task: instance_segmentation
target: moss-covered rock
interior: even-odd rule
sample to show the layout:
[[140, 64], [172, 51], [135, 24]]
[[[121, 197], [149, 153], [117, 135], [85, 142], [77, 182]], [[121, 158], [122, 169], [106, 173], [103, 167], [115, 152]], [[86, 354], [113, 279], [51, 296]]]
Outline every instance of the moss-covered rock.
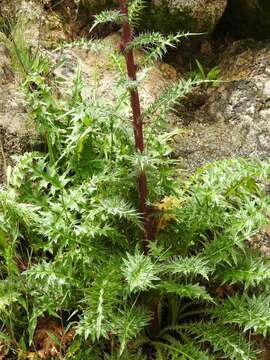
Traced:
[[227, 32], [231, 33], [234, 37], [239, 39], [247, 37], [251, 37], [261, 39], [265, 39], [270, 37], [270, 0], [231, 0], [228, 2], [228, 6], [223, 22], [223, 28], [225, 28]]
[[[146, 0], [146, 8], [142, 15], [142, 26], [152, 30], [158, 30], [166, 33], [184, 30], [211, 32], [225, 11], [227, 0], [150, 0]], [[92, 12], [97, 12], [118, 4], [117, 0], [81, 0], [80, 3]]]
[[213, 30], [225, 11], [227, 0], [218, 0], [220, 1], [212, 0], [150, 0], [146, 12], [145, 20], [144, 22], [149, 28], [165, 32], [171, 32], [185, 30], [191, 31], [210, 32]]
[[92, 12], [95, 13], [114, 6], [117, 5], [117, 1], [115, 0], [80, 0], [79, 3], [86, 8]]

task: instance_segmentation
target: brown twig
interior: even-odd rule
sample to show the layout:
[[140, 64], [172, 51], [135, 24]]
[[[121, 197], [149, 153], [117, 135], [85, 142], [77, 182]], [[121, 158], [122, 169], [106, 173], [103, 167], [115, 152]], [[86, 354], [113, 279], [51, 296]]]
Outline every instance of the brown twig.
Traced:
[[7, 171], [7, 165], [4, 149], [3, 144], [1, 138], [0, 140], [0, 149], [1, 155], [3, 162], [3, 172], [6, 179]]

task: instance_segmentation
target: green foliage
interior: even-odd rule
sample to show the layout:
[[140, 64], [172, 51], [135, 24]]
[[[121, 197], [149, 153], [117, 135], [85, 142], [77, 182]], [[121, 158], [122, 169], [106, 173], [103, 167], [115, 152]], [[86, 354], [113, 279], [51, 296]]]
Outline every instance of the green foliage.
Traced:
[[[114, 101], [97, 97], [95, 84], [89, 100], [85, 101], [81, 93], [84, 85], [78, 65], [70, 95], [59, 98], [57, 90], [57, 79], [49, 78], [42, 68], [29, 68], [23, 84], [31, 114], [47, 147], [46, 153], [37, 152], [27, 153], [17, 158], [6, 188], [0, 193], [0, 254], [1, 258], [0, 307], [1, 330], [15, 354], [32, 343], [39, 319], [43, 316], [59, 318], [66, 328], [73, 327], [76, 334], [71, 345], [61, 357], [68, 359], [138, 359], [227, 359], [236, 360], [250, 360], [256, 358], [255, 346], [248, 337], [251, 332], [265, 337], [269, 332], [270, 304], [265, 292], [269, 287], [269, 262], [246, 246], [246, 240], [257, 233], [268, 220], [270, 199], [266, 188], [270, 172], [270, 162], [244, 159], [233, 159], [209, 164], [186, 179], [178, 178], [170, 144], [172, 134], [168, 131], [168, 115], [181, 100], [200, 80], [183, 80], [168, 89], [144, 111], [146, 146], [145, 154], [134, 154], [134, 144], [128, 93], [129, 87], [119, 54], [115, 51], [110, 57], [119, 74], [116, 84]], [[156, 227], [156, 240], [148, 244], [148, 254], [143, 250], [141, 216], [138, 210], [137, 177], [142, 170], [147, 172], [149, 179], [149, 205]], [[142, 45], [154, 60], [186, 35], [182, 34], [167, 38], [156, 34], [148, 35], [143, 34], [133, 41], [132, 47]], [[223, 299], [218, 288], [231, 286], [232, 292]], [[100, 48], [100, 42], [82, 42], [76, 45]]]
[[176, 294], [179, 296], [183, 298], [192, 299], [194, 300], [199, 299], [207, 301], [212, 301], [212, 300], [211, 296], [207, 293], [206, 289], [198, 284], [187, 284], [187, 285], [170, 282], [161, 282], [158, 287], [160, 289], [166, 293], [170, 294], [171, 293]]
[[229, 298], [222, 303], [222, 308], [218, 313], [216, 308], [213, 313], [215, 317], [219, 318], [223, 323], [236, 324], [244, 328], [244, 331], [252, 330], [256, 333], [266, 335], [268, 331], [270, 322], [270, 316], [268, 311], [270, 299], [269, 296], [263, 295], [258, 296], [254, 295], [251, 297], [245, 295], [241, 296], [236, 296]]
[[111, 262], [108, 267], [97, 275], [91, 286], [85, 299], [87, 306], [87, 308], [81, 321], [78, 333], [84, 335], [85, 339], [90, 335], [93, 342], [100, 339], [101, 336], [106, 338], [109, 331], [112, 331], [112, 317], [115, 316], [114, 322], [121, 321], [116, 314], [113, 313], [117, 311], [117, 306], [120, 299], [118, 298], [121, 293], [121, 283], [119, 280], [119, 272], [116, 271], [117, 267]]
[[0, 23], [0, 28], [2, 28], [2, 32], [0, 29], [0, 41], [4, 43], [8, 50], [11, 58], [14, 72], [18, 72], [24, 79], [29, 73], [42, 73], [47, 76], [49, 72], [49, 60], [43, 55], [40, 52], [37, 44], [35, 47], [30, 46], [29, 41], [26, 36], [27, 28], [29, 25], [25, 19], [20, 16], [20, 17], [10, 20], [10, 18], [6, 18], [2, 19], [2, 27]]
[[133, 256], [129, 254], [127, 255], [127, 259], [124, 259], [124, 265], [122, 269], [123, 273], [128, 284], [131, 292], [135, 290], [146, 290], [146, 289], [154, 286], [152, 282], [160, 279], [156, 275], [157, 271], [156, 266], [152, 263], [151, 258], [145, 256], [139, 253], [135, 253]]
[[203, 82], [204, 82], [206, 87], [209, 83], [214, 86], [218, 86], [222, 80], [222, 77], [220, 76], [221, 70], [219, 67], [215, 66], [209, 69], [205, 68], [201, 62], [197, 59], [195, 59], [195, 67], [192, 65], [190, 65], [190, 71], [188, 71], [186, 77], [191, 79]]
[[128, 10], [129, 21], [132, 27], [135, 28], [140, 24], [141, 20], [141, 14], [143, 10], [147, 5], [147, 1], [145, 0], [132, 0], [130, 4]]
[[256, 354], [253, 350], [250, 345], [246, 340], [244, 336], [231, 327], [227, 326], [226, 327], [219, 323], [208, 322], [206, 323], [197, 324], [189, 330], [197, 337], [199, 342], [206, 342], [210, 343], [213, 347], [214, 352], [219, 353], [223, 353], [228, 358], [234, 360], [251, 360], [257, 358]]
[[102, 24], [108, 22], [112, 22], [121, 24], [122, 18], [122, 16], [118, 10], [105, 10], [101, 13], [96, 15], [95, 18], [95, 19], [90, 31], [92, 31], [97, 25]]
[[[93, 30], [97, 25], [102, 24], [109, 22], [112, 22], [117, 24], [121, 24], [123, 18], [119, 11], [117, 10], [104, 10], [104, 11], [96, 15], [91, 30]], [[139, 25], [141, 18], [141, 14], [142, 10], [146, 7], [146, 1], [144, 0], [134, 0], [130, 2], [128, 11], [129, 15], [129, 21], [133, 28], [137, 27]]]
[[169, 358], [174, 359], [180, 359], [179, 358], [186, 360], [214, 360], [215, 358], [210, 355], [208, 351], [204, 351], [199, 348], [195, 343], [189, 341], [185, 344], [182, 344], [174, 339], [173, 337], [167, 337], [168, 344], [164, 343], [156, 342], [154, 343], [157, 350], [157, 360], [165, 360]]
[[180, 257], [176, 257], [170, 260], [168, 264], [164, 266], [164, 270], [169, 273], [174, 274], [176, 274], [186, 276], [192, 276], [200, 275], [206, 279], [209, 279], [208, 275], [211, 271], [211, 268], [208, 263], [208, 260], [200, 256], [197, 256], [193, 257], [184, 258]]
[[166, 53], [168, 48], [175, 48], [177, 44], [179, 44], [182, 40], [187, 38], [191, 36], [195, 36], [200, 35], [195, 33], [179, 32], [175, 34], [170, 34], [166, 36], [158, 32], [149, 33], [143, 33], [138, 35], [130, 44], [130, 48], [141, 48], [146, 49], [147, 55], [144, 61], [146, 65], [147, 64], [151, 63], [157, 60], [162, 58]]
[[185, 81], [181, 80], [179, 81], [169, 87], [156, 99], [149, 105], [148, 109], [144, 112], [144, 117], [151, 121], [151, 117], [155, 116], [155, 125], [160, 118], [158, 115], [159, 113], [162, 119], [170, 112], [173, 111], [175, 105], [179, 104], [180, 99], [182, 99], [189, 93], [190, 93], [194, 86], [199, 85], [199, 82], [196, 80], [189, 79]]
[[198, 69], [198, 73], [197, 76], [202, 80], [208, 80], [212, 81], [217, 80], [219, 79], [219, 75], [221, 70], [217, 67], [214, 67], [210, 69], [206, 74], [206, 72], [204, 68], [201, 63], [200, 63], [198, 59], [195, 59], [196, 64]]
[[265, 280], [269, 279], [270, 271], [269, 263], [268, 259], [265, 259], [261, 254], [257, 254], [252, 252], [248, 252], [245, 256], [241, 256], [237, 259], [236, 264], [232, 264], [232, 267], [227, 267], [225, 263], [217, 269], [217, 275], [220, 280], [225, 284], [226, 283], [233, 285], [234, 284], [240, 284], [244, 285], [245, 289], [255, 287], [265, 282]]
[[118, 312], [113, 320], [115, 327], [114, 333], [118, 336], [120, 344], [119, 355], [121, 356], [124, 352], [128, 344], [133, 339], [140, 334], [142, 329], [148, 326], [151, 318], [151, 313], [146, 311], [142, 308], [129, 307]]

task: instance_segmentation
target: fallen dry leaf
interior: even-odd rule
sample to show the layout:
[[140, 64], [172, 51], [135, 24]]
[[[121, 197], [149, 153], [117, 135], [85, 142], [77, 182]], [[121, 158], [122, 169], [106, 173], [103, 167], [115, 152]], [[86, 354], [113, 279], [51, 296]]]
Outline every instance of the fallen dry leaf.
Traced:
[[230, 296], [234, 294], [235, 292], [235, 291], [232, 286], [228, 284], [224, 284], [223, 286], [219, 287], [215, 290], [217, 296], [221, 298], [227, 297], [228, 295]]
[[[72, 341], [75, 335], [75, 330], [72, 329], [65, 333], [62, 324], [58, 320], [47, 317], [39, 319], [35, 333], [34, 338], [34, 343], [37, 350], [36, 352], [29, 352], [25, 355], [24, 359], [34, 360], [41, 359], [45, 360], [59, 357], [61, 350], [67, 349], [67, 347]], [[61, 344], [61, 346], [58, 345]]]

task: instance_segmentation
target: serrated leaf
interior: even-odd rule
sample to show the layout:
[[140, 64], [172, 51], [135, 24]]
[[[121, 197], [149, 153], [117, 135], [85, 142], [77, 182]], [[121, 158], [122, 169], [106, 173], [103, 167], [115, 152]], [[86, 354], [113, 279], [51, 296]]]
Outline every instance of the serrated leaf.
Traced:
[[212, 311], [212, 316], [218, 318], [221, 323], [228, 324], [234, 324], [240, 326], [245, 331], [251, 330], [259, 334], [266, 335], [270, 329], [270, 296], [266, 295], [262, 295], [249, 297], [245, 295], [237, 295], [224, 300], [221, 305]]
[[145, 290], [154, 286], [154, 281], [160, 280], [157, 275], [157, 270], [156, 266], [152, 263], [151, 258], [137, 252], [136, 251], [135, 255], [127, 254], [127, 258], [124, 260], [124, 264], [122, 268], [122, 271], [129, 286], [131, 292], [136, 291], [140, 291]]
[[212, 270], [211, 266], [209, 265], [209, 261], [205, 258], [201, 256], [197, 256], [193, 257], [185, 257], [187, 258], [179, 257], [174, 257], [169, 263], [164, 265], [161, 269], [168, 273], [186, 276], [193, 276], [200, 275], [206, 279], [208, 279], [208, 275]]
[[244, 285], [245, 289], [256, 286], [264, 282], [270, 278], [270, 266], [267, 260], [263, 258], [261, 254], [256, 254], [253, 252], [247, 252], [244, 256], [241, 253], [237, 258], [236, 264], [232, 263], [230, 267], [227, 263], [222, 265], [217, 268], [217, 276], [222, 282], [222, 284], [227, 283], [232, 284], [241, 283]]
[[204, 323], [197, 323], [192, 325], [187, 328], [189, 332], [196, 336], [199, 342], [204, 342], [209, 343], [212, 345], [214, 352], [223, 353], [228, 359], [233, 360], [253, 360], [257, 359], [257, 354], [253, 351], [252, 346], [245, 338], [244, 336], [233, 328], [226, 325], [220, 323], [210, 322]]
[[163, 281], [156, 287], [163, 291], [162, 292], [172, 293], [176, 294], [181, 297], [192, 299], [201, 300], [209, 302], [213, 302], [213, 300], [206, 290], [205, 287], [201, 286], [198, 284], [180, 284], [173, 282]]

